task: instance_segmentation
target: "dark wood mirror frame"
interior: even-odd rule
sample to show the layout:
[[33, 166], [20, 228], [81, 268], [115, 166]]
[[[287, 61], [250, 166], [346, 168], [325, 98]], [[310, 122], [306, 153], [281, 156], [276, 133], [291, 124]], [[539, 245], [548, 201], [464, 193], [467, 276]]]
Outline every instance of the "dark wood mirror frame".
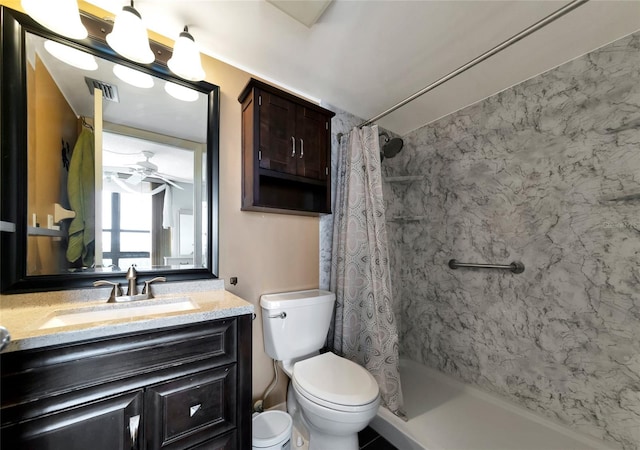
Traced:
[[119, 57], [106, 43], [104, 36], [112, 29], [112, 24], [89, 15], [81, 14], [82, 21], [89, 30], [89, 37], [82, 40], [72, 40], [56, 34], [42, 27], [27, 15], [1, 5], [0, 10], [0, 59], [2, 63], [0, 67], [0, 220], [6, 224], [13, 224], [15, 231], [0, 231], [0, 292], [5, 294], [83, 288], [91, 287], [96, 278], [124, 282], [125, 272], [84, 272], [69, 274], [27, 276], [27, 107], [25, 33], [27, 32], [71, 46], [107, 60], [131, 67], [159, 78], [177, 83], [204, 93], [208, 96], [207, 151], [206, 166], [208, 211], [208, 248], [206, 268], [194, 269], [139, 271], [140, 276], [165, 276], [170, 281], [181, 281], [217, 277], [218, 265], [218, 203], [220, 95], [218, 86], [205, 82], [189, 82], [173, 76], [165, 64], [171, 54], [170, 49], [152, 41], [151, 47], [156, 55], [156, 61], [148, 65], [140, 65]]

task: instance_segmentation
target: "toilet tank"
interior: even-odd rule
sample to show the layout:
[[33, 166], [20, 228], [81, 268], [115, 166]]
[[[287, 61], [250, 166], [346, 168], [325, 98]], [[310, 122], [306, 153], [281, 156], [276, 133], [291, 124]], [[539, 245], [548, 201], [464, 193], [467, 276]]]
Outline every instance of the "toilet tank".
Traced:
[[284, 361], [308, 355], [316, 352], [324, 346], [332, 316], [336, 294], [318, 289], [262, 295], [260, 301], [262, 313], [264, 344], [266, 353], [275, 360]]

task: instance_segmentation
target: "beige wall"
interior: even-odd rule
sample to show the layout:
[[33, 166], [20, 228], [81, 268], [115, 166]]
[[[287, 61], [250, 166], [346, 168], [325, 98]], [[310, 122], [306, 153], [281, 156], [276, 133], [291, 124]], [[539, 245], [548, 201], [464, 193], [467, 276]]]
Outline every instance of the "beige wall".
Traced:
[[[310, 217], [240, 211], [241, 199], [241, 109], [237, 97], [249, 79], [249, 74], [207, 57], [204, 63], [208, 80], [221, 87], [220, 190], [220, 277], [225, 279], [227, 289], [255, 305], [257, 317], [253, 327], [253, 388], [254, 398], [259, 398], [273, 376], [271, 360], [263, 351], [262, 327], [259, 298], [263, 293], [318, 287], [319, 244], [319, 219]], [[269, 398], [268, 404], [284, 400], [281, 389]], [[230, 286], [227, 279], [232, 276], [238, 276], [238, 286]]]
[[[273, 371], [270, 358], [264, 353], [259, 298], [264, 293], [318, 287], [319, 233], [319, 219], [310, 217], [249, 212], [240, 212], [241, 198], [241, 111], [237, 97], [249, 79], [250, 74], [209, 57], [203, 56], [203, 65], [207, 75], [206, 80], [219, 86], [221, 90], [220, 151], [220, 225], [219, 244], [220, 278], [225, 279], [227, 289], [255, 305], [257, 317], [253, 329], [253, 388], [254, 398], [259, 398], [273, 377]], [[81, 1], [80, 8], [90, 13], [103, 17], [107, 15], [102, 11]], [[280, 389], [270, 396], [268, 404], [284, 401], [282, 381]], [[150, 38], [170, 46], [173, 41], [150, 32]], [[21, 9], [18, 0], [0, 0], [0, 3], [15, 9]], [[227, 279], [231, 276], [239, 277], [237, 286], [230, 286]]]

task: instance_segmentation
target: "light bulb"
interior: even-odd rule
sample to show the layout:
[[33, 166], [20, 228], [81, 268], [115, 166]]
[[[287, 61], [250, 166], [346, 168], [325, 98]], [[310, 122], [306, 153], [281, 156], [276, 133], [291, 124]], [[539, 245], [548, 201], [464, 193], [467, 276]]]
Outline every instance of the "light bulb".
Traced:
[[183, 31], [175, 42], [172, 57], [168, 60], [167, 64], [170, 70], [180, 77], [190, 81], [202, 81], [205, 77], [205, 73], [202, 67], [201, 62], [200, 53], [192, 35], [188, 32], [188, 28], [186, 25]]
[[130, 60], [144, 64], [148, 64], [154, 61], [154, 55], [150, 48], [147, 31], [139, 13], [133, 6], [125, 6], [116, 16], [112, 32], [106, 36], [107, 42], [112, 49], [122, 56]]
[[148, 74], [139, 71], [119, 64], [116, 64], [113, 68], [113, 72], [118, 78], [127, 83], [133, 86], [141, 88], [150, 88], [154, 86], [154, 82], [153, 77]]
[[76, 0], [60, 0], [56, 1], [48, 0], [22, 0], [21, 4], [26, 13], [32, 17], [38, 23], [56, 33], [74, 39], [85, 39], [88, 35], [87, 30], [82, 23], [80, 19], [78, 4]]
[[188, 102], [192, 102], [198, 100], [198, 92], [194, 90], [175, 83], [170, 82], [166, 82], [165, 86], [165, 90], [168, 94], [177, 99], [183, 101]]
[[48, 53], [63, 62], [72, 66], [83, 70], [92, 71], [97, 70], [98, 66], [97, 62], [94, 56], [63, 44], [49, 40], [45, 40], [44, 46]]

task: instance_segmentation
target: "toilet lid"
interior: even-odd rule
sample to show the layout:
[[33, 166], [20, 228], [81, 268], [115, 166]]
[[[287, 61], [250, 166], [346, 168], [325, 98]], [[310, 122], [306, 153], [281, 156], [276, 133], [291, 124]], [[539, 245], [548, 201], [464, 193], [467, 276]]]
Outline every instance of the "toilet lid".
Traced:
[[328, 352], [323, 354], [294, 363], [292, 379], [304, 390], [316, 397], [331, 403], [348, 406], [364, 405], [373, 401], [377, 398], [379, 391], [378, 383], [367, 370], [355, 363], [332, 353]]

